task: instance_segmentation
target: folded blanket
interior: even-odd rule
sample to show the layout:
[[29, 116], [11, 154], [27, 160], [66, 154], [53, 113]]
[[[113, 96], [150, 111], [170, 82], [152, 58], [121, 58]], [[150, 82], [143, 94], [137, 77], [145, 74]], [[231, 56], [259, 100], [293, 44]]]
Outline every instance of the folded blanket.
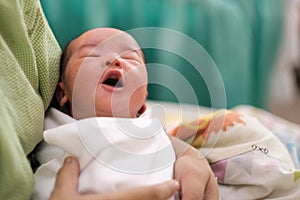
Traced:
[[285, 147], [276, 136], [259, 122], [256, 118], [232, 111], [224, 110], [219, 111], [206, 115], [194, 121], [180, 124], [170, 133], [188, 142], [198, 149], [207, 158], [210, 163], [214, 173], [218, 180], [221, 197], [223, 199], [240, 199], [297, 199], [300, 195], [300, 171], [296, 170], [289, 154]]
[[[150, 185], [172, 179], [173, 175], [173, 164], [175, 160], [175, 154], [171, 143], [159, 120], [151, 119], [145, 116], [136, 119], [116, 118], [90, 118], [69, 123], [55, 128], [49, 129], [44, 132], [44, 139], [48, 144], [57, 146], [64, 151], [66, 155], [52, 154], [55, 158], [42, 165], [37, 171], [35, 175], [36, 183], [33, 199], [48, 199], [54, 186], [56, 174], [62, 165], [63, 160], [67, 154], [77, 157], [79, 161], [81, 173], [79, 179], [79, 192], [84, 193], [104, 193], [122, 190], [139, 186], [143, 186]], [[67, 118], [66, 122], [69, 117], [61, 113], [62, 118]], [[51, 110], [55, 113], [51, 116], [58, 114], [58, 110]]]
[[286, 147], [290, 154], [297, 169], [300, 169], [300, 125], [289, 121], [271, 113], [263, 109], [247, 105], [240, 105], [238, 106], [233, 108], [235, 111], [247, 114], [255, 117], [260, 120], [263, 124], [277, 136]]

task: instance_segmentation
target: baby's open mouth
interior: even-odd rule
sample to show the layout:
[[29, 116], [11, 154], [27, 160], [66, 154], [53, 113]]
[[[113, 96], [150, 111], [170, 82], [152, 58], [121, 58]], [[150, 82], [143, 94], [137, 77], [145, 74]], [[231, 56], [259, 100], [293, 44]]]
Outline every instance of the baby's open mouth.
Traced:
[[113, 72], [109, 72], [106, 76], [103, 82], [103, 84], [118, 88], [124, 87], [123, 86], [123, 84], [121, 80], [122, 75], [121, 74], [119, 71], [111, 71]]

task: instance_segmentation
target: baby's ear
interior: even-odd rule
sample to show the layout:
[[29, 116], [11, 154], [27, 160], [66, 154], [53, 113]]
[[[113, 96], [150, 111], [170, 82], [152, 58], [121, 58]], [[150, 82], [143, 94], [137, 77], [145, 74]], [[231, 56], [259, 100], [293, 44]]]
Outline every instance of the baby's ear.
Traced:
[[64, 90], [65, 90], [65, 87], [63, 82], [59, 82], [58, 85], [57, 89], [56, 90], [56, 94], [55, 94], [60, 107], [64, 107], [69, 101], [69, 100]]

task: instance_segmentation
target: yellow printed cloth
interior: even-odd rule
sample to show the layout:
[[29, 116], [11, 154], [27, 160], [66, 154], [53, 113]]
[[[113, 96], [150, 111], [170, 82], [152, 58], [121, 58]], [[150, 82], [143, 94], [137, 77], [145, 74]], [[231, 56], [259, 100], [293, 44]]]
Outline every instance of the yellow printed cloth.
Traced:
[[294, 164], [288, 151], [279, 139], [256, 118], [230, 110], [220, 110], [200, 117], [196, 120], [189, 122], [183, 122], [171, 131], [171, 135], [181, 138], [200, 150], [201, 155], [206, 157], [210, 163], [213, 171], [218, 180], [221, 199], [284, 199], [297, 199], [300, 195], [300, 182], [299, 178], [300, 171], [295, 169]]

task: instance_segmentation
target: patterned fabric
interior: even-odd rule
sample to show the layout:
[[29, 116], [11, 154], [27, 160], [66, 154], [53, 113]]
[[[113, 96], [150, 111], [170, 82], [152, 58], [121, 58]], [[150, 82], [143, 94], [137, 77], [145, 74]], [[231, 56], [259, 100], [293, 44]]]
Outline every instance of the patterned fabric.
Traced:
[[279, 138], [286, 147], [290, 154], [291, 158], [292, 158], [296, 168], [300, 170], [300, 125], [295, 123], [293, 123], [280, 117], [268, 112], [268, 111], [255, 107], [247, 105], [242, 105], [235, 107], [234, 110], [240, 112], [253, 116], [257, 118], [269, 129]]
[[47, 108], [54, 92], [58, 78], [58, 64], [61, 51], [50, 29], [41, 9], [40, 2], [36, 0], [1, 0], [0, 3], [0, 60], [1, 64], [0, 69], [0, 97], [1, 101], [0, 106], [0, 145], [1, 149], [0, 162], [0, 195], [2, 199], [29, 199], [33, 188], [33, 175], [29, 164], [27, 160], [26, 155], [32, 151], [36, 144], [40, 142], [42, 138], [44, 116], [44, 112]]
[[278, 138], [268, 129], [261, 124], [256, 118], [233, 111], [224, 110], [220, 110], [213, 113], [205, 115], [191, 122], [186, 123], [182, 123], [173, 130], [171, 134], [185, 140], [197, 148], [198, 148], [202, 155], [206, 157], [210, 163], [214, 173], [218, 180], [220, 192], [222, 199], [250, 199], [297, 199], [300, 194], [300, 170], [296, 170], [288, 151]]

